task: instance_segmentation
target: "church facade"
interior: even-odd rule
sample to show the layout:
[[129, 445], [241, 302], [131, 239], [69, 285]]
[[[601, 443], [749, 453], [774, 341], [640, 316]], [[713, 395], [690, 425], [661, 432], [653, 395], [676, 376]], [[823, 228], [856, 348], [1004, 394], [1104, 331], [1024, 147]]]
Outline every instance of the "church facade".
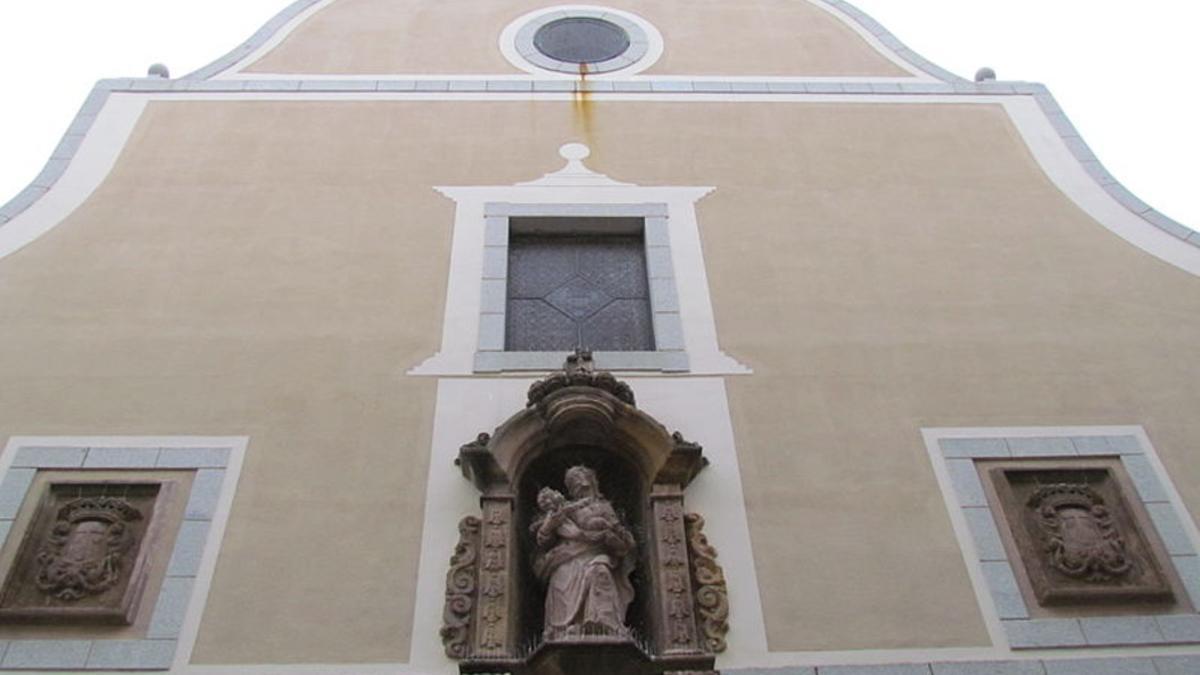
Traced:
[[37, 180], [0, 211], [0, 670], [167, 671], [185, 673], [709, 673], [746, 674], [1188, 673], [1200, 671], [1200, 434], [1200, 234], [1157, 213], [1108, 174], [1043, 85], [952, 75], [842, 0], [625, 1], [598, 6], [507, 0], [451, 3], [387, 0], [298, 0], [236, 50], [192, 75], [100, 81]]

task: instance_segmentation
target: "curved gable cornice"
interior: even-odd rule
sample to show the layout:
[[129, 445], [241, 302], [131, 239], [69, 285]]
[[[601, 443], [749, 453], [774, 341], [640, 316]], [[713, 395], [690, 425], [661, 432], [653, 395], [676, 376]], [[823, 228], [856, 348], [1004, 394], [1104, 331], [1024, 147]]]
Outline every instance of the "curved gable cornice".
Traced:
[[[919, 96], [1028, 96], [1034, 99], [1060, 141], [1091, 181], [1141, 222], [1165, 233], [1189, 249], [1189, 259], [1200, 246], [1200, 233], [1151, 208], [1113, 177], [1104, 167], [1044, 85], [1024, 82], [970, 82], [953, 74], [917, 54], [876, 21], [845, 0], [796, 0], [815, 4], [846, 22], [872, 45], [928, 77], [907, 82], [789, 78], [693, 78], [645, 76], [633, 80], [580, 82], [507, 76], [486, 79], [426, 76], [421, 79], [305, 79], [302, 75], [286, 79], [268, 75], [255, 79], [218, 79], [221, 74], [237, 66], [266, 45], [282, 40], [288, 33], [333, 0], [296, 0], [268, 21], [245, 42], [212, 63], [180, 79], [137, 78], [100, 81], [91, 92], [40, 173], [26, 188], [0, 207], [0, 259], [48, 231], [85, 200], [101, 179], [73, 181], [69, 193], [31, 223], [14, 222], [49, 194], [63, 190], [58, 180], [79, 162], [77, 158], [112, 93], [227, 93], [272, 95], [303, 92], [367, 95], [371, 92], [452, 92], [468, 94], [561, 93], [577, 91], [712, 95], [733, 97], [780, 94]], [[94, 153], [104, 154], [87, 163], [86, 172], [108, 172], [133, 124], [129, 122], [112, 138], [92, 144]], [[1200, 269], [1172, 262], [1200, 276]], [[1167, 258], [1137, 242], [1133, 243], [1161, 258]]]

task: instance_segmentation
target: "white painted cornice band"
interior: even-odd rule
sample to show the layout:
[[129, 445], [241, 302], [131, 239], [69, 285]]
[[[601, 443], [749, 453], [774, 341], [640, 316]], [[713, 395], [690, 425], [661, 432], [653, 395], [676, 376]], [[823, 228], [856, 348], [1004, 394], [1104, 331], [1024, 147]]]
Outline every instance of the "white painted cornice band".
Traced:
[[407, 92], [461, 94], [558, 94], [580, 92], [634, 94], [674, 94], [683, 99], [692, 94], [751, 95], [844, 94], [893, 96], [898, 95], [961, 96], [967, 100], [976, 96], [1032, 96], [1070, 152], [1088, 174], [1109, 195], [1141, 219], [1181, 241], [1200, 248], [1200, 233], [1158, 212], [1127, 189], [1106, 170], [1044, 85], [1024, 82], [959, 82], [954, 83], [851, 81], [815, 81], [796, 78], [733, 79], [664, 77], [649, 77], [624, 80], [589, 81], [529, 78], [480, 78], [291, 79], [237, 79], [213, 80], [140, 78], [101, 80], [90, 94], [47, 163], [31, 184], [0, 208], [0, 229], [44, 196], [67, 169], [101, 109], [112, 93], [173, 94], [200, 93], [259, 94], [322, 93], [326, 94], [403, 93]]
[[[152, 78], [102, 80], [96, 85], [46, 164], [33, 182], [0, 208], [0, 240], [4, 239], [4, 226], [46, 195], [67, 169], [111, 92], [289, 93], [296, 92], [343, 94], [423, 92], [560, 94], [569, 92], [679, 94], [797, 94], [966, 95], [1033, 95], [1060, 138], [1090, 177], [1110, 196], [1141, 219], [1178, 240], [1200, 248], [1200, 233], [1151, 208], [1124, 186], [1104, 168], [1046, 88], [1040, 84], [1021, 82], [971, 82], [946, 71], [909, 48], [879, 23], [845, 0], [806, 0], [843, 21], [887, 57], [924, 76], [911, 78], [829, 78], [661, 76], [589, 81], [507, 75], [451, 76], [397, 76], [374, 79], [362, 77], [251, 75], [236, 73], [258, 59], [270, 47], [279, 43], [299, 25], [335, 0], [297, 0], [280, 12], [240, 46], [206, 66], [178, 80]], [[0, 257], [15, 249], [0, 245]]]

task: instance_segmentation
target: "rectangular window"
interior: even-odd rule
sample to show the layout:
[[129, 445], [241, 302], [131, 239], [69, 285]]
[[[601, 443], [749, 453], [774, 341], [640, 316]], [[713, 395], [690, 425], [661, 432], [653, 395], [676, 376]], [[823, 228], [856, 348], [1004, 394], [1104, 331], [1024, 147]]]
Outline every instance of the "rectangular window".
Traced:
[[559, 369], [566, 355], [579, 347], [594, 352], [597, 367], [613, 370], [687, 371], [688, 363], [671, 252], [666, 204], [533, 204], [485, 203], [484, 243], [478, 339], [474, 365], [476, 373]]
[[655, 349], [642, 220], [633, 218], [512, 218], [506, 303], [505, 349], [509, 351], [569, 351], [578, 347], [598, 351], [651, 351]]

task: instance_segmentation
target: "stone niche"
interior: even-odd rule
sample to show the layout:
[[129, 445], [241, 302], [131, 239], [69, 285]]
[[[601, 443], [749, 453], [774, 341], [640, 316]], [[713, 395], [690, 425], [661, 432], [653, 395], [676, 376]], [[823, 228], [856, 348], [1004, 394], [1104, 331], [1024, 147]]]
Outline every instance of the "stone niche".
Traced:
[[132, 624], [148, 577], [148, 557], [161, 526], [157, 514], [172, 485], [158, 482], [116, 482], [58, 481], [46, 485], [0, 591], [0, 622], [13, 623], [72, 624]]
[[608, 373], [594, 370], [590, 353], [581, 351], [569, 357], [563, 369], [530, 386], [527, 405], [490, 434], [484, 433], [462, 447], [456, 462], [481, 493], [481, 512], [459, 522], [460, 539], [448, 571], [442, 638], [447, 656], [459, 662], [461, 673], [652, 675], [667, 673], [714, 673], [715, 654], [725, 649], [728, 609], [724, 575], [703, 532], [703, 517], [685, 511], [684, 496], [689, 483], [707, 463], [701, 448], [637, 409], [631, 388]]
[[1013, 566], [1025, 593], [1045, 610], [1068, 611], [1119, 607], [1124, 611], [1174, 611], [1185, 596], [1168, 562], [1169, 558], [1118, 459], [1001, 461], [982, 464], [988, 496], [1006, 526], [1002, 535], [1009, 550], [1021, 564]]

